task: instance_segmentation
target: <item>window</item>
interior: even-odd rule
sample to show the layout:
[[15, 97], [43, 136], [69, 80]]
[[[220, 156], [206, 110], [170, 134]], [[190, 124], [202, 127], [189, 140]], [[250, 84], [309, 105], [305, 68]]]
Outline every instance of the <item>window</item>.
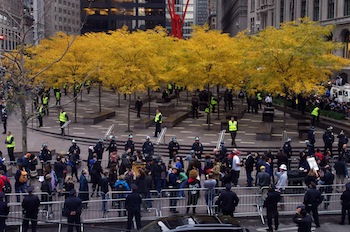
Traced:
[[250, 11], [253, 12], [255, 11], [255, 0], [251, 0], [251, 7]]
[[290, 20], [294, 21], [293, 20], [295, 19], [294, 4], [294, 0], [291, 0], [290, 3], [290, 13], [291, 11]]
[[344, 5], [344, 16], [346, 16], [350, 15], [350, 0], [345, 0]]
[[281, 24], [284, 20], [284, 4], [285, 4], [284, 0], [281, 0], [280, 3], [280, 22]]
[[301, 3], [301, 18], [304, 18], [306, 15], [306, 0], [302, 0]]
[[327, 18], [329, 19], [334, 18], [334, 12], [335, 14], [334, 9], [335, 11], [334, 4], [334, 0], [328, 0], [328, 5]]
[[314, 7], [313, 14], [313, 21], [319, 21], [320, 19], [320, 1], [318, 0], [314, 0], [314, 2], [313, 9]]

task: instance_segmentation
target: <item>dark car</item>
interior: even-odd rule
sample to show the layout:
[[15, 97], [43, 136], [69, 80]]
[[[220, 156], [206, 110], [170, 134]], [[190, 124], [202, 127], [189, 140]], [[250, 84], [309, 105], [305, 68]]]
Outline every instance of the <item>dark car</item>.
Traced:
[[233, 218], [229, 216], [221, 216], [199, 215], [176, 215], [168, 217], [161, 218], [150, 223], [141, 229], [140, 231], [145, 232], [152, 232], [175, 231], [187, 232], [198, 231], [207, 231], [230, 232], [249, 232], [249, 230], [241, 227], [237, 221]]

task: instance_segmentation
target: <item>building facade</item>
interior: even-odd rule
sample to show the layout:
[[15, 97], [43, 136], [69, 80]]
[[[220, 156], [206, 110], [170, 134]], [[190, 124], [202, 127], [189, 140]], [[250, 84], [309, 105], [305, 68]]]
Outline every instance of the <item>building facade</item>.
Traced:
[[18, 0], [0, 0], [0, 35], [2, 36], [3, 40], [0, 41], [2, 50], [14, 50], [21, 42], [22, 39], [26, 44], [31, 43], [32, 39], [32, 29], [33, 20], [30, 13], [31, 9], [30, 5], [28, 1]]
[[[249, 30], [251, 33], [255, 33], [269, 26], [279, 27], [282, 22], [297, 20], [304, 17], [308, 17], [314, 21], [319, 21], [321, 25], [336, 25], [332, 35], [334, 41], [343, 42], [345, 45], [344, 49], [336, 52], [339, 56], [350, 58], [349, 44], [350, 38], [350, 0], [248, 0], [248, 16], [247, 21]], [[350, 69], [344, 69], [338, 74], [342, 76], [343, 80], [348, 80], [348, 75], [350, 75]]]
[[96, 32], [114, 30], [127, 26], [131, 30], [135, 30], [139, 29], [143, 30], [148, 29], [152, 29], [156, 26], [161, 26], [165, 27], [165, 0], [96, 0], [92, 1], [88, 0], [81, 0], [81, 21], [83, 22], [82, 33], [91, 32]]
[[196, 13], [196, 25], [197, 25], [204, 26], [202, 25], [208, 24], [208, 10], [209, 4], [208, 0], [197, 0], [196, 5], [195, 11]]
[[217, 28], [221, 30], [226, 33], [228, 33], [232, 36], [233, 36], [237, 35], [239, 31], [245, 30], [247, 27], [247, 9], [248, 5], [247, 0], [217, 0], [218, 8], [218, 24]]

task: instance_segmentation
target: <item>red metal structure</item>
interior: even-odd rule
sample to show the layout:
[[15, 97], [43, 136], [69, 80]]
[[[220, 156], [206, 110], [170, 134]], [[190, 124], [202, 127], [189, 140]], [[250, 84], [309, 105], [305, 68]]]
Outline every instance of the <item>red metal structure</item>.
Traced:
[[[171, 22], [172, 28], [171, 35], [180, 39], [182, 39], [182, 30], [184, 23], [185, 18], [189, 2], [189, 0], [187, 0], [185, 8], [183, 13], [181, 17], [175, 10], [175, 5], [176, 1], [180, 1], [178, 0], [167, 0], [168, 4], [168, 10], [171, 18]], [[183, 0], [180, 0], [181, 1]]]

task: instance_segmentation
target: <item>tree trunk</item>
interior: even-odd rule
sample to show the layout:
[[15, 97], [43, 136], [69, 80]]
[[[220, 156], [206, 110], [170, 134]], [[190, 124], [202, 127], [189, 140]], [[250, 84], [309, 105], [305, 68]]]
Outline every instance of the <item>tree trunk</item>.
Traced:
[[28, 124], [27, 117], [26, 108], [26, 104], [25, 95], [24, 95], [20, 97], [20, 103], [21, 117], [22, 135], [22, 154], [26, 154], [27, 152], [28, 147], [27, 146], [27, 128]]
[[73, 91], [74, 93], [73, 97], [74, 95], [74, 122], [77, 123], [77, 95], [75, 87]]
[[128, 121], [127, 125], [128, 123], [127, 130], [126, 132], [131, 132], [130, 127], [130, 116], [131, 102], [131, 94], [129, 94], [129, 98], [128, 101], [129, 99], [128, 104]]
[[283, 125], [285, 131], [286, 129], [286, 114], [287, 100], [285, 99], [284, 98], [283, 112], [284, 110], [283, 115]]
[[120, 93], [118, 91], [118, 107], [120, 107]]
[[101, 109], [101, 92], [102, 82], [99, 82], [99, 112], [100, 114], [102, 110]]
[[151, 114], [151, 99], [150, 92], [150, 88], [148, 88], [148, 118], [150, 118]]
[[211, 106], [211, 100], [210, 102], [211, 97], [209, 93], [210, 88], [209, 83], [207, 87], [208, 95], [208, 113], [207, 117], [208, 123], [208, 132], [210, 129], [210, 120], [211, 122], [210, 118], [211, 120], [210, 116], [211, 110], [210, 104]]
[[217, 119], [220, 120], [220, 98], [219, 85], [217, 85], [217, 111], [218, 109]]

